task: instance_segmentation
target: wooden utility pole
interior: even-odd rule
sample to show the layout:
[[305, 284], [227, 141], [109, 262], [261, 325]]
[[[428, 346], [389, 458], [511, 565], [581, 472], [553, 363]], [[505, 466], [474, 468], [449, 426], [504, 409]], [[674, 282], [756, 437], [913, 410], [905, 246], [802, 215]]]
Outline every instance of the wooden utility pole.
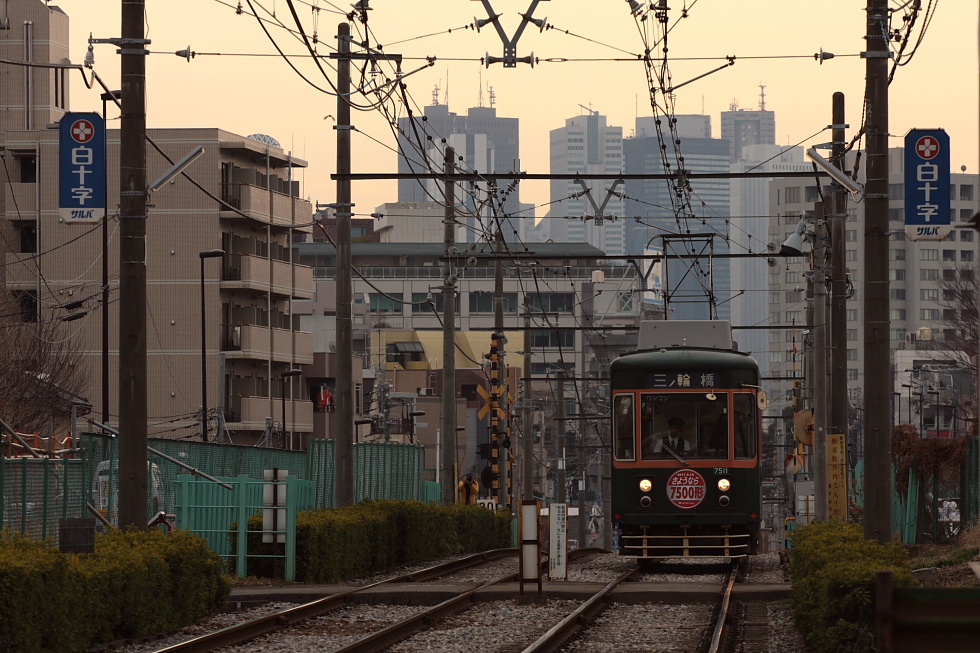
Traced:
[[564, 389], [565, 369], [557, 371], [557, 424], [556, 459], [557, 463], [556, 478], [557, 485], [556, 492], [556, 503], [566, 503], [566, 462], [565, 453], [566, 439], [565, 435], [566, 409], [564, 397]]
[[[443, 356], [442, 429], [444, 445], [442, 452], [441, 478], [442, 498], [444, 504], [452, 504], [455, 499], [456, 478], [453, 472], [457, 453], [456, 433], [455, 368], [455, 346], [456, 312], [455, 299], [456, 281], [453, 269], [454, 258], [450, 256], [450, 251], [455, 245], [455, 181], [451, 178], [446, 178], [444, 194], [444, 251], [443, 300], [444, 306], [443, 329]], [[455, 169], [455, 150], [447, 146], [444, 154], [443, 173], [450, 176]]]
[[861, 54], [866, 60], [866, 98], [867, 170], [865, 192], [864, 292], [865, 314], [864, 335], [865, 357], [864, 367], [865, 465], [864, 494], [865, 498], [864, 537], [883, 543], [891, 541], [891, 416], [890, 411], [891, 385], [889, 337], [888, 220], [889, 186], [888, 141], [888, 77], [889, 55], [888, 26], [889, 10], [887, 0], [869, 0], [867, 7], [867, 50]]
[[[501, 256], [504, 251], [505, 244], [498, 217], [494, 216], [495, 232], [495, 249], [497, 254], [494, 266], [495, 271], [494, 280], [494, 321], [496, 333], [500, 334], [499, 346], [501, 350], [500, 361], [500, 384], [498, 388], [497, 404], [505, 413], [508, 400], [507, 369], [505, 362], [506, 358], [506, 350], [504, 334], [504, 265]], [[510, 449], [511, 445], [509, 436], [510, 420], [504, 423], [502, 431], [498, 433], [499, 477], [499, 484], [500, 490], [498, 508], [510, 507], [511, 503], [510, 490], [511, 486], [510, 471]]]
[[522, 500], [527, 501], [534, 500], [534, 462], [533, 457], [534, 447], [533, 424], [533, 395], [531, 389], [531, 340], [530, 317], [530, 305], [525, 297], [524, 312], [523, 358], [523, 395], [521, 400], [522, 412], [523, 445], [522, 450]]
[[124, 308], [119, 311], [119, 433], [118, 526], [147, 529], [147, 357], [146, 324], [147, 299], [146, 288], [146, 157], [145, 58], [148, 53], [144, 36], [144, 0], [122, 0], [120, 52], [122, 103], [120, 134], [120, 305]]
[[828, 517], [828, 478], [827, 455], [828, 395], [827, 336], [827, 314], [826, 310], [827, 290], [826, 286], [827, 238], [824, 203], [819, 201], [814, 208], [813, 279], [813, 319], [811, 324], [813, 343], [813, 403], [814, 425], [813, 460], [814, 500], [814, 516], [817, 520], [826, 521]]
[[338, 48], [337, 121], [335, 127], [337, 131], [337, 157], [336, 218], [337, 222], [336, 315], [336, 373], [337, 383], [335, 449], [336, 465], [335, 498], [337, 507], [354, 504], [354, 477], [353, 448], [354, 424], [352, 316], [352, 283], [351, 220], [353, 205], [351, 197], [351, 182], [340, 175], [349, 174], [351, 169], [350, 42], [350, 25], [341, 22], [338, 26]]

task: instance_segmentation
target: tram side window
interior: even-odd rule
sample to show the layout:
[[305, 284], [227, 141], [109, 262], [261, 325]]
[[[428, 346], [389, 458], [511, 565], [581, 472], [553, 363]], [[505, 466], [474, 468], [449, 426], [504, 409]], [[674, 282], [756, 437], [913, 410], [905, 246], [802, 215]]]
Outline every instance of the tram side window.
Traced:
[[615, 429], [615, 440], [616, 444], [615, 455], [618, 460], [634, 460], [635, 432], [635, 423], [633, 395], [619, 395], [614, 398], [614, 409], [616, 418], [614, 423]]
[[742, 393], [734, 395], [734, 442], [736, 458], [754, 458], [757, 454], [757, 445], [758, 439], [755, 398], [752, 394]]

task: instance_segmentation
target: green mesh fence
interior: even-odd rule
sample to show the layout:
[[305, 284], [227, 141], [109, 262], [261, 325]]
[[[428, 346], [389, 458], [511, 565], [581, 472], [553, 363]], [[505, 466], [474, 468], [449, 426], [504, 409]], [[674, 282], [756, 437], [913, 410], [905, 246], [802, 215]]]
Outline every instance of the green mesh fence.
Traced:
[[[312, 481], [314, 489], [314, 507], [335, 507], [335, 440], [311, 439], [305, 452], [188, 441], [150, 438], [148, 446], [215, 477], [235, 477], [243, 475], [253, 479], [261, 479], [264, 470], [275, 468], [288, 470], [293, 477]], [[427, 500], [424, 482], [424, 448], [420, 445], [393, 443], [362, 442], [354, 444], [355, 499]], [[118, 455], [115, 437], [85, 433], [81, 439], [86, 462], [86, 476], [99, 508], [114, 516], [116, 496], [109, 488], [116, 488]], [[175, 478], [186, 471], [169, 461], [150, 454], [148, 512], [152, 515], [161, 510], [173, 514], [175, 507]]]
[[24, 458], [0, 458], [0, 523], [2, 527], [35, 539], [52, 539], [56, 544], [59, 539], [59, 519], [88, 516], [84, 507], [83, 478], [83, 461], [79, 459], [62, 460], [43, 458]]
[[424, 480], [424, 448], [418, 445], [396, 443], [362, 442], [355, 444], [354, 451], [355, 485], [355, 502], [366, 498], [375, 499], [413, 500], [423, 501], [426, 499]]
[[336, 473], [335, 456], [335, 441], [331, 439], [308, 439], [307, 478], [314, 481], [314, 507], [319, 508], [328, 508], [335, 507], [335, 477]]

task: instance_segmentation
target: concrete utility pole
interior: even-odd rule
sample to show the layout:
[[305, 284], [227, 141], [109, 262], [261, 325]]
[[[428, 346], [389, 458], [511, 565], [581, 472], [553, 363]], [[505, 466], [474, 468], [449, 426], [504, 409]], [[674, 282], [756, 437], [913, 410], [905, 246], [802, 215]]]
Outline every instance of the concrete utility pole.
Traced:
[[351, 172], [350, 41], [350, 26], [342, 22], [338, 26], [338, 48], [337, 121], [335, 127], [337, 131], [337, 168], [338, 178], [336, 190], [337, 248], [336, 289], [336, 351], [337, 381], [335, 450], [336, 462], [335, 500], [338, 507], [354, 504], [353, 424], [354, 402], [353, 392], [352, 289], [351, 217], [352, 213], [351, 182], [339, 176]]
[[119, 432], [118, 527], [134, 526], [145, 531], [147, 527], [147, 426], [146, 261], [146, 159], [145, 58], [148, 53], [144, 36], [144, 0], [122, 0], [120, 52], [122, 103], [120, 135], [120, 304], [125, 309], [119, 311]]
[[564, 398], [564, 384], [565, 372], [563, 368], [557, 372], [557, 448], [556, 455], [557, 465], [556, 476], [557, 480], [556, 497], [556, 503], [566, 503], [566, 478], [565, 437], [566, 408]]
[[812, 284], [814, 288], [812, 334], [814, 344], [813, 397], [814, 423], [813, 462], [814, 497], [815, 501], [814, 517], [822, 522], [828, 519], [828, 495], [827, 440], [828, 406], [827, 342], [826, 333], [827, 320], [826, 309], [826, 236], [824, 206], [822, 202], [817, 202], [814, 211], [813, 280]]
[[[456, 441], [455, 362], [455, 331], [456, 327], [455, 284], [453, 269], [453, 260], [449, 252], [455, 245], [455, 181], [450, 178], [445, 181], [444, 200], [444, 256], [443, 300], [444, 306], [443, 329], [443, 362], [442, 431], [445, 442], [443, 450], [442, 473], [440, 480], [443, 503], [448, 505], [455, 501], [456, 480], [453, 472], [457, 449]], [[444, 174], [449, 175], [455, 170], [455, 150], [449, 146], [445, 148], [443, 170]], [[467, 472], [470, 461], [466, 460]]]
[[889, 173], [888, 156], [888, 76], [889, 56], [887, 0], [869, 0], [867, 7], [867, 51], [861, 54], [866, 60], [866, 96], [867, 170], [865, 192], [865, 255], [864, 276], [865, 319], [864, 332], [865, 358], [864, 370], [865, 428], [865, 500], [864, 533], [866, 538], [885, 543], [891, 541], [891, 417], [889, 408], [891, 385], [885, 381], [890, 378], [889, 321], [888, 236]]
[[531, 348], [530, 307], [525, 298], [524, 313], [523, 361], [523, 395], [521, 403], [523, 408], [522, 415], [523, 444], [522, 453], [522, 500], [529, 501], [534, 499], [534, 464], [533, 457], [534, 447], [533, 424], [533, 395], [531, 391]]
[[[498, 220], [495, 216], [495, 248], [498, 255], [495, 260], [494, 311], [495, 332], [503, 336], [504, 330], [504, 281], [503, 277], [504, 267], [502, 257], [504, 250], [504, 239]], [[510, 424], [508, 420], [504, 425], [504, 429], [498, 439], [499, 446], [500, 470], [499, 483], [500, 491], [498, 507], [510, 506], [510, 448], [510, 439], [509, 434]], [[507, 368], [504, 362], [506, 358], [503, 354], [500, 358], [500, 382], [498, 400], [498, 405], [505, 413], [508, 400]], [[499, 342], [501, 350], [506, 353], [506, 348], [503, 339]]]
[[[829, 215], [831, 250], [831, 309], [829, 318], [831, 351], [831, 386], [830, 409], [827, 425], [830, 433], [844, 434], [846, 443], [849, 426], [848, 415], [847, 371], [846, 354], [847, 349], [846, 332], [846, 282], [845, 259], [845, 228], [847, 217], [847, 190], [841, 185], [834, 182]], [[845, 97], [843, 93], [835, 92], [832, 101], [832, 160], [840, 170], [844, 170], [845, 128]]]

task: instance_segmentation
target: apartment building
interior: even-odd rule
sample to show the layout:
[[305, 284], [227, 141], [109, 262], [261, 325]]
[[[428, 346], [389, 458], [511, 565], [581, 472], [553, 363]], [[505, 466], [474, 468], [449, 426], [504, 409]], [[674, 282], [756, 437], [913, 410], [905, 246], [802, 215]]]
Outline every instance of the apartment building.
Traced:
[[[893, 377], [884, 381], [893, 388], [894, 418], [909, 419], [909, 403], [914, 404], [911, 416], [916, 422], [922, 404], [941, 403], [917, 397], [930, 389], [950, 388], [942, 400], [950, 407], [947, 411], [927, 411], [923, 424], [936, 419], [945, 424], [951, 423], [952, 405], [957, 404], [961, 413], [973, 411], [972, 368], [962, 352], [948, 346], [966, 326], [956, 306], [950, 304], [949, 282], [976, 269], [978, 235], [967, 221], [977, 212], [980, 175], [973, 173], [952, 173], [950, 191], [953, 228], [944, 241], [912, 241], [906, 237], [905, 226], [903, 148], [889, 149], [890, 182], [889, 243], [890, 340], [891, 344]], [[769, 362], [772, 375], [779, 377], [799, 376], [802, 382], [807, 325], [806, 312], [810, 265], [806, 256], [784, 259], [769, 272]], [[844, 256], [849, 286], [853, 291], [846, 304], [846, 333], [830, 335], [837, 343], [842, 337], [846, 345], [846, 373], [851, 406], [857, 410], [858, 422], [852, 422], [852, 431], [859, 429], [864, 385], [883, 381], [864, 377], [864, 303], [863, 299], [864, 245], [864, 204], [850, 201], [847, 209]], [[801, 220], [812, 221], [814, 204], [820, 197], [813, 180], [775, 180], [770, 187], [770, 239], [777, 244], [784, 242]], [[771, 381], [772, 415], [792, 404], [792, 380]], [[829, 186], [823, 188], [823, 196], [828, 198]], [[908, 386], [915, 384], [915, 390], [910, 396]], [[927, 374], [918, 372], [928, 366]]]
[[[207, 370], [208, 439], [245, 444], [262, 441], [269, 421], [288, 424], [297, 449], [312, 430], [312, 402], [302, 378], [282, 373], [313, 363], [313, 335], [299, 330], [290, 302], [313, 295], [313, 270], [299, 264], [290, 245], [295, 235], [311, 232], [312, 206], [302, 197], [293, 171], [307, 164], [284, 151], [273, 138], [257, 134], [248, 138], [215, 128], [199, 129], [150, 129], [147, 134], [147, 180], [155, 179], [196, 146], [205, 153], [170, 183], [149, 195], [146, 225], [146, 270], [148, 429], [150, 437], [201, 438], [202, 361]], [[59, 122], [70, 109], [70, 75], [76, 70], [0, 64], [3, 94], [0, 127], [4, 174], [0, 182], [0, 224], [3, 265], [0, 282], [19, 302], [23, 320], [65, 320], [66, 336], [77, 342], [91, 381], [87, 394], [98, 420], [118, 424], [118, 384], [127, 372], [119, 369], [118, 326], [135, 307], [119, 304], [119, 130], [109, 129], [106, 134], [108, 219], [97, 223], [66, 223], [59, 215]], [[8, 29], [0, 29], [0, 59], [43, 64], [67, 62], [68, 18], [62, 10], [38, 0], [11, 0], [4, 5]], [[119, 112], [108, 102], [110, 117]], [[110, 374], [103, 379], [104, 361]]]

